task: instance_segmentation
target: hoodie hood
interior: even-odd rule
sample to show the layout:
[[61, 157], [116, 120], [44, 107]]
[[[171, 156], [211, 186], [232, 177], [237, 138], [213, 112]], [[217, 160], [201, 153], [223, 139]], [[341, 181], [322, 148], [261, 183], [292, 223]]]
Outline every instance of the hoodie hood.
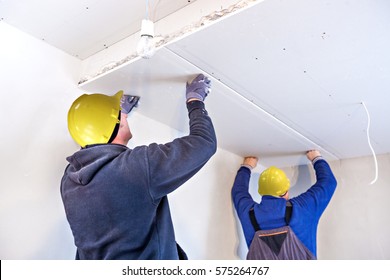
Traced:
[[69, 179], [78, 184], [82, 185], [86, 185], [92, 180], [95, 175], [102, 167], [110, 162], [115, 159], [118, 155], [129, 149], [126, 146], [114, 144], [103, 144], [99, 145], [88, 146], [80, 150], [71, 156], [67, 157], [69, 164], [66, 170], [66, 175], [67, 173]]

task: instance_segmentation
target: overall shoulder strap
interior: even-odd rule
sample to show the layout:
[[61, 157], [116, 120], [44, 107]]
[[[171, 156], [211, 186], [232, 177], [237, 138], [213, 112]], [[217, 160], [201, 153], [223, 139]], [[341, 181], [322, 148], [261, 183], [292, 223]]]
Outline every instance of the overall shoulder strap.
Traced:
[[[261, 230], [261, 229], [256, 219], [254, 211], [254, 208], [251, 208], [249, 212], [250, 220], [252, 225], [255, 230], [256, 231]], [[290, 201], [287, 201], [286, 203], [285, 220], [288, 226], [290, 221], [292, 213], [292, 205]]]
[[290, 201], [288, 200], [286, 203], [285, 219], [286, 222], [288, 226], [291, 218], [292, 212], [292, 205]]
[[260, 228], [260, 227], [257, 222], [254, 211], [254, 208], [251, 208], [249, 212], [250, 219], [253, 227], [254, 227], [255, 232], [261, 229]]

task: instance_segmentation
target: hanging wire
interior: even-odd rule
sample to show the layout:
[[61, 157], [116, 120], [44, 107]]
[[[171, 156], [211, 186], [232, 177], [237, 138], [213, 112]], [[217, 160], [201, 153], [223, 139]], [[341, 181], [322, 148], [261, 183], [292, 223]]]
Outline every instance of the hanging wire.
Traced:
[[151, 19], [153, 22], [156, 21], [156, 15], [157, 7], [160, 3], [161, 0], [159, 0], [155, 3], [154, 7], [152, 4], [151, 13], [153, 14]]
[[151, 4], [149, 0], [146, 0], [145, 7], [146, 5], [145, 14], [145, 19], [153, 21], [155, 21], [156, 15], [157, 6], [160, 4], [161, 0], [159, 0], [153, 4], [153, 0]]
[[370, 124], [371, 121], [369, 112], [364, 102], [362, 101], [361, 103], [363, 106], [367, 114], [367, 120], [368, 118], [367, 127], [367, 131], [366, 129], [367, 135], [368, 143], [374, 158], [375, 166], [375, 177], [371, 183], [370, 183], [371, 185], [375, 183], [377, 181], [378, 177], [378, 165], [376, 155], [373, 148], [371, 144], [369, 132]]
[[150, 1], [146, 0], [146, 9], [145, 14], [146, 12], [145, 16], [145, 19], [149, 19], [149, 2]]

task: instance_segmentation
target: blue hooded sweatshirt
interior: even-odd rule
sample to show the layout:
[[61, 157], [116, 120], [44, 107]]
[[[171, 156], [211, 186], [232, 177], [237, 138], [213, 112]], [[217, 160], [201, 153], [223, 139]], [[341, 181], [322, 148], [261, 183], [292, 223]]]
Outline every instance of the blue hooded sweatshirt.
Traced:
[[138, 259], [142, 260], [151, 259], [179, 259], [178, 251], [168, 203], [167, 195], [179, 187], [199, 171], [216, 151], [216, 137], [212, 122], [205, 109], [203, 102], [195, 101], [187, 103], [190, 124], [190, 135], [175, 139], [171, 143], [161, 144], [154, 143], [147, 146], [141, 146], [130, 149], [126, 146], [114, 144], [101, 144], [88, 146], [67, 158], [69, 164], [66, 169], [61, 182], [61, 194], [67, 218], [71, 228], [77, 250], [76, 259]]

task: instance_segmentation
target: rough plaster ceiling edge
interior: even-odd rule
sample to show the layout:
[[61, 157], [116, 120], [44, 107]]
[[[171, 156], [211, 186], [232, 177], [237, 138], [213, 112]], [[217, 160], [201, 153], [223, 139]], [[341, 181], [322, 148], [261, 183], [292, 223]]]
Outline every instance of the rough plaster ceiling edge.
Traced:
[[[167, 45], [175, 42], [183, 38], [201, 30], [219, 21], [235, 14], [253, 6], [263, 1], [264, 0], [241, 0], [235, 4], [231, 5], [227, 8], [215, 11], [203, 17], [198, 21], [188, 25], [178, 30], [166, 35], [162, 35], [160, 34], [155, 36], [156, 42], [156, 50], [157, 50]], [[134, 52], [122, 59], [108, 64], [98, 71], [93, 74], [82, 77], [78, 83], [80, 87], [81, 86], [86, 84], [95, 80], [101, 76], [109, 73], [123, 66], [130, 64], [139, 59], [141, 59], [135, 51]]]

